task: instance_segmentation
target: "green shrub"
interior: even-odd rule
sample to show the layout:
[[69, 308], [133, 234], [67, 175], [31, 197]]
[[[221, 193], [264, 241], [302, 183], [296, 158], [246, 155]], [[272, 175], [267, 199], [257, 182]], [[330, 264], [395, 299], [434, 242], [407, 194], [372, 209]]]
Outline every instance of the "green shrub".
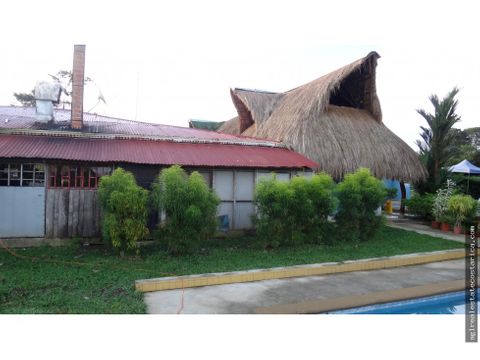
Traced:
[[433, 209], [434, 195], [427, 193], [424, 195], [415, 195], [410, 198], [406, 203], [407, 209], [410, 214], [415, 215], [427, 220], [433, 220], [433, 215], [432, 211]]
[[287, 182], [278, 181], [274, 175], [271, 179], [263, 179], [257, 184], [255, 194], [255, 204], [257, 208], [257, 212], [254, 222], [257, 232], [257, 236], [264, 241], [266, 246], [273, 247], [277, 247], [283, 244], [300, 240], [301, 231], [294, 226], [295, 220], [292, 214], [294, 206], [294, 195], [292, 190]]
[[450, 197], [448, 201], [448, 211], [453, 219], [455, 226], [460, 226], [467, 220], [472, 220], [476, 215], [477, 208], [478, 206], [478, 202], [470, 196], [466, 195], [458, 194]]
[[275, 178], [261, 180], [255, 190], [255, 203], [257, 207], [257, 212], [254, 220], [259, 238], [264, 241], [265, 246], [272, 247], [277, 247], [281, 245], [295, 245], [307, 242], [318, 242], [323, 239], [327, 228], [327, 217], [333, 211], [335, 202], [332, 194], [334, 186], [334, 182], [329, 175], [322, 173], [311, 178], [297, 177], [288, 182], [279, 181]]
[[209, 188], [201, 174], [194, 172], [189, 176], [180, 166], [176, 165], [169, 168], [163, 169], [153, 185], [152, 196], [152, 201], [157, 207], [159, 213], [164, 213], [165, 219], [159, 222], [159, 233], [160, 239], [165, 241], [169, 252], [173, 254], [184, 254], [196, 250], [201, 243], [214, 235], [218, 225], [216, 216], [219, 200], [215, 193]]
[[356, 173], [346, 175], [345, 179], [337, 186], [336, 192], [339, 202], [339, 209], [336, 215], [337, 234], [341, 240], [350, 241], [363, 241], [373, 236], [380, 227], [383, 220], [382, 216], [378, 216], [374, 213], [381, 205], [387, 194], [384, 184], [379, 180], [372, 176], [369, 170], [365, 168], [360, 168]]
[[396, 198], [398, 193], [398, 192], [397, 188], [386, 188], [386, 199], [384, 200], [392, 200]]
[[146, 238], [149, 233], [146, 224], [148, 213], [147, 207], [148, 195], [148, 191], [137, 185], [133, 174], [118, 167], [111, 176], [103, 176], [100, 180], [98, 192], [102, 209], [102, 230], [103, 240], [114, 248], [122, 252], [137, 249], [137, 242]]
[[329, 243], [331, 242], [332, 228], [333, 224], [328, 221], [328, 216], [332, 214], [335, 209], [337, 204], [337, 200], [334, 196], [335, 183], [329, 175], [325, 173], [321, 173], [316, 175], [315, 175], [310, 179], [308, 196], [313, 205], [313, 211], [309, 216], [311, 217], [311, 221], [307, 223], [306, 232], [311, 242], [320, 242]]

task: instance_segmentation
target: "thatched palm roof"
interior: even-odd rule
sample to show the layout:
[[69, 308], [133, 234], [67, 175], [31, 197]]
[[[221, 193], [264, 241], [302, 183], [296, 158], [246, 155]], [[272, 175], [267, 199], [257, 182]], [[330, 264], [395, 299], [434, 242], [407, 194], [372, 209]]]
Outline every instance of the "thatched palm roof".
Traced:
[[237, 116], [225, 122], [219, 127], [218, 131], [224, 133], [238, 135], [242, 133], [240, 130], [239, 121], [238, 116]]
[[413, 150], [383, 124], [380, 104], [376, 93], [375, 70], [379, 54], [372, 52], [365, 57], [320, 78], [284, 93], [272, 93], [241, 89], [231, 89], [231, 96], [238, 113], [237, 117], [226, 122], [218, 131], [259, 137], [283, 142], [321, 165], [320, 169], [330, 173], [334, 178], [339, 179], [361, 167], [368, 167], [378, 178], [394, 178], [399, 180], [416, 182], [426, 177], [426, 170]]

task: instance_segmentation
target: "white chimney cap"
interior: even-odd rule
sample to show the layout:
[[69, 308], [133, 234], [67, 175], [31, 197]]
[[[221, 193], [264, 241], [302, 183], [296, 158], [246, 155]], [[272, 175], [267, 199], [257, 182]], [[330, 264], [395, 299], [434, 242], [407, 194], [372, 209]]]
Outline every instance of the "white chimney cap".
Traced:
[[57, 82], [53, 83], [45, 81], [37, 81], [34, 92], [35, 98], [37, 100], [47, 100], [55, 102], [59, 101], [61, 89], [61, 85]]

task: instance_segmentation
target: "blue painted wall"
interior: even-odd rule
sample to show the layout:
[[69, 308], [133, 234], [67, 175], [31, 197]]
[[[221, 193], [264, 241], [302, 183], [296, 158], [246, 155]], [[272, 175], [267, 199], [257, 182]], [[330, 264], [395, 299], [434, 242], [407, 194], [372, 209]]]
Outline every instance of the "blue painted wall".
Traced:
[[[401, 193], [400, 186], [400, 182], [396, 180], [390, 180], [384, 179], [383, 181], [386, 187], [389, 188], [396, 188], [397, 190], [397, 195], [395, 199], [393, 200], [401, 200]], [[410, 199], [411, 196], [410, 185], [409, 183], [405, 183], [406, 193], [406, 199]]]

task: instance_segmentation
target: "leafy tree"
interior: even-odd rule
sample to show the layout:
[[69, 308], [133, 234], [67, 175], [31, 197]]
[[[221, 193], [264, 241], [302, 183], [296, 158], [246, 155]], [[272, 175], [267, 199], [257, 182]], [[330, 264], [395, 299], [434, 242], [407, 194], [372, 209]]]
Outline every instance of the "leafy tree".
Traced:
[[121, 168], [117, 168], [111, 176], [103, 176], [100, 180], [98, 192], [102, 209], [102, 233], [104, 241], [109, 244], [122, 253], [129, 250], [137, 250], [137, 242], [145, 239], [149, 232], [146, 226], [148, 214], [148, 191], [138, 186], [132, 173], [126, 171]]
[[480, 127], [476, 127], [472, 128], [468, 128], [463, 130], [457, 129], [451, 129], [454, 133], [454, 146], [453, 150], [454, 154], [447, 165], [453, 165], [465, 159], [469, 161], [478, 166], [480, 166]]
[[151, 200], [159, 213], [164, 213], [165, 219], [160, 220], [159, 233], [161, 240], [165, 241], [169, 252], [175, 255], [189, 253], [195, 250], [210, 237], [213, 236], [218, 226], [216, 215], [218, 205], [220, 201], [214, 192], [209, 188], [201, 174], [195, 171], [189, 176], [178, 164], [168, 168], [163, 169], [152, 186]]
[[[462, 130], [458, 129], [452, 129], [454, 136], [454, 144], [452, 150], [453, 155], [446, 165], [448, 167], [456, 164], [465, 159], [469, 161], [476, 166], [480, 166], [480, 127], [474, 127]], [[465, 193], [468, 193], [475, 198], [480, 198], [480, 178], [477, 176], [469, 176], [466, 174], [452, 173], [447, 176], [457, 183], [459, 190]]]
[[433, 106], [435, 112], [429, 113], [422, 109], [416, 111], [424, 118], [429, 127], [421, 127], [422, 131], [420, 135], [423, 140], [417, 140], [417, 145], [420, 151], [420, 156], [426, 166], [429, 173], [429, 177], [425, 183], [419, 186], [419, 191], [423, 193], [426, 191], [433, 192], [442, 184], [445, 174], [441, 169], [448, 164], [454, 154], [454, 146], [455, 134], [452, 127], [462, 119], [456, 112], [458, 102], [455, 98], [459, 91], [455, 86], [441, 101], [437, 95], [431, 95], [429, 99]]
[[31, 107], [35, 106], [35, 101], [34, 90], [30, 90], [32, 91], [28, 93], [18, 93], [14, 92], [13, 94], [17, 101], [23, 106], [27, 107]]
[[473, 146], [478, 150], [480, 150], [480, 127], [472, 127], [474, 128], [469, 128], [464, 130], [464, 131], [467, 135], [468, 140], [469, 140], [471, 145]]

